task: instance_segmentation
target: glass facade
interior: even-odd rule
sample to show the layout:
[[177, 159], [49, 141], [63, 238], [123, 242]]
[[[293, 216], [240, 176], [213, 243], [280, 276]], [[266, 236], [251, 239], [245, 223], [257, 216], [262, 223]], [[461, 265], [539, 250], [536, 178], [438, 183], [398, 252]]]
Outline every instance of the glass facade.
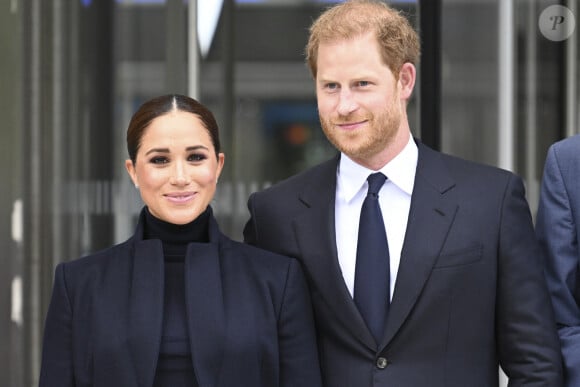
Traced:
[[[177, 93], [194, 95], [213, 110], [220, 125], [226, 163], [213, 206], [225, 233], [239, 240], [247, 216], [246, 201], [249, 194], [335, 154], [319, 128], [313, 82], [302, 58], [309, 24], [331, 1], [299, 0], [225, 1], [195, 2], [180, 0], [9, 0], [0, 11], [0, 81], [0, 111], [4, 120], [0, 135], [0, 180], [0, 245], [4, 253], [0, 257], [0, 331], [10, 333], [0, 338], [0, 386], [36, 386], [39, 367], [43, 319], [48, 305], [55, 265], [119, 242], [130, 236], [142, 204], [125, 171], [125, 131], [131, 116], [141, 102], [159, 94]], [[553, 141], [576, 132], [578, 89], [577, 31], [561, 42], [548, 39], [540, 32], [542, 10], [561, 2], [540, 0], [428, 0], [420, 1], [389, 1], [419, 27], [427, 21], [441, 33], [437, 51], [424, 46], [424, 60], [434, 53], [440, 66], [437, 80], [439, 101], [423, 99], [419, 87], [408, 109], [412, 128], [417, 137], [435, 129], [441, 150], [465, 158], [511, 169], [525, 178], [531, 209], [537, 206], [538, 185], [547, 148]], [[430, 123], [420, 112], [436, 103], [439, 120]], [[210, 3], [218, 5], [213, 32]], [[577, 0], [562, 4], [576, 13]], [[198, 19], [210, 30], [196, 29]], [[439, 13], [430, 14], [434, 3], [438, 3]], [[433, 44], [432, 36], [423, 36], [423, 41]], [[420, 69], [419, 78], [426, 76], [428, 69]]]

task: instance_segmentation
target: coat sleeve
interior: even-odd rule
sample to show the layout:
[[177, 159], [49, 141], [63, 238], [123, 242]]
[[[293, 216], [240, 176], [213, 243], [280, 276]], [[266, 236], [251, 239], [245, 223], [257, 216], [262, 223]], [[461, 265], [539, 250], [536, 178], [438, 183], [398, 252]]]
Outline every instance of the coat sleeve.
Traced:
[[[579, 282], [579, 271], [580, 255], [577, 236], [578, 232], [571, 206], [570, 195], [580, 195], [580, 190], [570, 189], [575, 186], [562, 175], [562, 167], [571, 169], [570, 158], [559, 154], [556, 147], [552, 146], [549, 150], [545, 164], [538, 210], [536, 229], [537, 235], [546, 257], [545, 272], [548, 286], [550, 291], [564, 359], [566, 378], [566, 386], [580, 386], [580, 310], [575, 295]], [[573, 155], [569, 157], [578, 157]]]
[[512, 175], [506, 187], [501, 211], [500, 240], [498, 255], [498, 275], [496, 316], [497, 336], [500, 364], [510, 379], [509, 386], [549, 386], [554, 387], [562, 385], [562, 369], [560, 348], [550, 301], [543, 273], [543, 261], [541, 252], [533, 230], [533, 225], [522, 182], [520, 178]]
[[64, 264], [60, 263], [56, 268], [52, 296], [45, 322], [42, 355], [41, 369], [39, 381], [39, 387], [71, 387], [75, 386], [73, 371], [72, 346], [72, 310], [67, 288], [64, 268]]
[[314, 387], [322, 386], [312, 309], [307, 286], [299, 262], [291, 260], [285, 287], [282, 306], [278, 320], [278, 333], [280, 364], [280, 387], [301, 387], [305, 386]]

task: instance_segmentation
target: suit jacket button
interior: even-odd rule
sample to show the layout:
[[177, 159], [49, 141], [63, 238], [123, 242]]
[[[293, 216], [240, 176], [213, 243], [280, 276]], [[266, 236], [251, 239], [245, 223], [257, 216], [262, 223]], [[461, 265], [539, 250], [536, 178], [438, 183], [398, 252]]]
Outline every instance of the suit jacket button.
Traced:
[[388, 364], [388, 360], [384, 357], [378, 357], [376, 363], [377, 368], [381, 369], [385, 369], [386, 368]]

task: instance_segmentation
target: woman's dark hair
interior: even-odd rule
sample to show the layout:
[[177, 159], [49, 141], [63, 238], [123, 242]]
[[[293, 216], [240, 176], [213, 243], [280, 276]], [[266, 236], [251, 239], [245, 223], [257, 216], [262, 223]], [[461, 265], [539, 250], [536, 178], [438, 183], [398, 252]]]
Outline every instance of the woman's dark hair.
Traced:
[[130, 159], [135, 164], [137, 154], [141, 144], [141, 140], [146, 129], [155, 118], [162, 116], [172, 111], [179, 111], [188, 112], [196, 115], [200, 120], [209, 133], [216, 155], [220, 152], [219, 127], [211, 111], [195, 99], [183, 95], [171, 94], [157, 97], [150, 100], [142, 104], [132, 117], [127, 130], [127, 148]]

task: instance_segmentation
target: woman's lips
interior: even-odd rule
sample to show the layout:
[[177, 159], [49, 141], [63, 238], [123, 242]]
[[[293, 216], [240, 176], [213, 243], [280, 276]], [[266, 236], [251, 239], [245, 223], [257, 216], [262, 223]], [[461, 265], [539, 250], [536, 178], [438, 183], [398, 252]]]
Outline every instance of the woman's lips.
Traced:
[[165, 194], [165, 197], [171, 202], [179, 204], [187, 202], [192, 199], [195, 195], [195, 192], [180, 192], [176, 193], [173, 193]]

